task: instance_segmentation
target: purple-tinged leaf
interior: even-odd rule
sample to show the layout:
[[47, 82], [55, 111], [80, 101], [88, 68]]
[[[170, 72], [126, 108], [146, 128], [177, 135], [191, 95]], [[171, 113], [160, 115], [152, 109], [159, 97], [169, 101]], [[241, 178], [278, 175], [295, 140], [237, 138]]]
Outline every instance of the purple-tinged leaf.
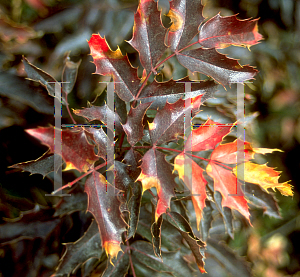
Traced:
[[227, 47], [231, 45], [238, 46], [245, 46], [249, 47], [258, 43], [263, 38], [258, 32], [257, 23], [258, 19], [252, 19], [240, 20], [236, 18], [236, 15], [222, 17], [220, 14], [217, 14], [202, 25], [199, 35], [199, 43], [203, 46], [207, 48], [223, 48]]
[[[109, 140], [108, 139], [107, 135], [102, 128], [98, 129], [89, 127], [90, 128], [85, 128], [85, 130], [93, 135], [95, 143], [97, 144], [98, 150], [97, 156], [98, 156], [106, 160], [107, 150], [107, 144]], [[115, 145], [113, 144], [115, 143], [111, 142], [112, 145], [110, 146], [112, 147]]]
[[134, 22], [133, 35], [132, 39], [128, 41], [139, 53], [141, 63], [148, 73], [152, 71], [155, 75], [157, 73], [154, 68], [164, 52], [168, 48], [164, 43], [164, 41], [166, 30], [162, 24], [161, 19], [160, 12], [157, 8], [158, 1], [157, 3], [152, 0], [142, 0], [139, 5], [134, 17]]
[[121, 214], [120, 207], [120, 202], [117, 195], [118, 190], [108, 183], [106, 184], [106, 178], [95, 170], [87, 179], [85, 185], [85, 191], [88, 196], [88, 211], [92, 213], [94, 217], [97, 222], [101, 238], [102, 244], [106, 252], [110, 257], [110, 262], [112, 258], [117, 257], [118, 253], [121, 249], [120, 245], [122, 241], [121, 235], [126, 229], [126, 224]]
[[225, 55], [218, 52], [214, 49], [207, 49], [200, 48], [178, 53], [177, 54], [178, 61], [186, 68], [193, 72], [199, 72], [209, 76], [224, 86], [229, 85], [233, 83], [242, 83], [246, 81], [254, 78], [258, 71], [252, 67], [247, 65], [243, 66], [240, 65], [237, 60], [229, 58]]
[[68, 94], [71, 92], [75, 84], [77, 78], [78, 70], [79, 67], [81, 63], [81, 59], [77, 62], [76, 63], [71, 61], [69, 57], [69, 53], [68, 53], [65, 59], [64, 64], [64, 68], [62, 74], [62, 83], [63, 81], [62, 87], [64, 92]]
[[[94, 162], [98, 161], [98, 157], [94, 154], [94, 146], [88, 143], [86, 133], [82, 130], [78, 131], [64, 130], [61, 132], [62, 140], [62, 157], [66, 163], [66, 167], [65, 170], [76, 169], [81, 172], [85, 172], [93, 166]], [[25, 131], [32, 136], [36, 138], [49, 147], [51, 152], [54, 153], [54, 127], [41, 127], [36, 129], [28, 129]]]
[[174, 212], [169, 212], [167, 218], [170, 223], [179, 231], [188, 244], [195, 258], [198, 267], [201, 273], [205, 273], [206, 272], [204, 268], [204, 260], [203, 262], [204, 256], [203, 252], [205, 245], [205, 243], [204, 243], [195, 236], [193, 232], [191, 227], [184, 217], [178, 213]]
[[139, 141], [143, 138], [143, 131], [144, 127], [142, 123], [143, 121], [144, 116], [151, 103], [146, 103], [144, 104], [140, 104], [135, 108], [131, 107], [130, 111], [129, 111], [127, 119], [126, 124], [122, 125], [124, 130], [127, 135], [128, 142], [133, 146]]
[[177, 50], [177, 51], [187, 46], [190, 41], [198, 34], [198, 30], [199, 26], [204, 19], [202, 15], [203, 6], [200, 0], [174, 0], [170, 2], [170, 9], [168, 15], [172, 22], [167, 37], [167, 42], [173, 52]]
[[[211, 98], [213, 94], [217, 89], [218, 84], [211, 80], [205, 81], [193, 82], [187, 77], [184, 78], [179, 80], [171, 80], [164, 82], [158, 82], [155, 80], [144, 89], [138, 99], [141, 103], [145, 103], [153, 101], [150, 107], [152, 109], [160, 109], [164, 107], [166, 102], [174, 103], [181, 98], [186, 99], [195, 97], [200, 95], [204, 95], [207, 99], [209, 95]], [[191, 92], [185, 92], [185, 83], [190, 81], [191, 85]]]
[[78, 110], [73, 110], [73, 111], [76, 115], [81, 116], [85, 118], [89, 121], [97, 120], [103, 122], [103, 124], [107, 125], [107, 119], [110, 118], [114, 118], [115, 124], [116, 134], [119, 134], [123, 132], [123, 129], [120, 123], [119, 116], [115, 113], [105, 104], [106, 105], [100, 106], [92, 106], [91, 104], [91, 107]]
[[91, 258], [96, 258], [100, 259], [102, 252], [102, 247], [96, 221], [94, 220], [91, 224], [86, 232], [80, 239], [73, 243], [66, 243], [66, 250], [63, 255], [60, 263], [56, 271], [54, 276], [63, 276], [73, 274], [80, 265], [84, 263]]
[[141, 168], [142, 171], [137, 180], [142, 182], [143, 189], [143, 193], [148, 189], [155, 187], [157, 191], [158, 200], [155, 217], [156, 222], [161, 214], [165, 213], [170, 206], [170, 202], [171, 198], [175, 196], [174, 191], [176, 184], [174, 180], [174, 176], [172, 174], [172, 166], [167, 162], [163, 153], [155, 149], [151, 149], [146, 152], [142, 159], [142, 163]]
[[88, 42], [96, 67], [96, 71], [95, 73], [103, 75], [112, 75], [114, 80], [114, 87], [115, 91], [122, 100], [129, 102], [135, 99], [139, 87], [140, 81], [137, 75], [137, 69], [133, 68], [130, 63], [127, 56], [123, 56], [119, 47], [116, 51], [112, 51], [107, 43], [106, 39], [101, 37], [99, 34], [93, 34], [89, 42]]
[[[42, 156], [35, 160], [26, 162], [20, 163], [10, 166], [10, 168], [18, 168], [24, 170], [22, 171], [27, 171], [31, 173], [32, 174], [40, 174], [44, 177], [49, 173], [54, 171], [54, 157], [56, 157], [52, 154], [49, 155], [47, 151], [46, 153], [42, 155]], [[55, 171], [58, 172], [56, 171], [60, 168], [56, 168]]]
[[[23, 63], [29, 80], [36, 81], [40, 83], [41, 85], [45, 87], [48, 92], [49, 95], [55, 97], [55, 84], [57, 80], [49, 74], [45, 72], [39, 68], [30, 63], [24, 56], [23, 59]], [[60, 95], [63, 96], [58, 100], [63, 102], [61, 103], [65, 105], [66, 105], [66, 101], [65, 96], [64, 94]]]

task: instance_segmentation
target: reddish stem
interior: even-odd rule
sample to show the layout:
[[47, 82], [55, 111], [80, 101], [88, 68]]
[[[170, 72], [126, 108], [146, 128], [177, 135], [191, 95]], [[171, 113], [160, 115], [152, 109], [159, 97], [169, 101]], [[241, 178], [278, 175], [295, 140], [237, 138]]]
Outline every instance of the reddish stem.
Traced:
[[83, 178], [94, 171], [95, 171], [101, 168], [107, 164], [106, 162], [104, 163], [103, 163], [94, 168], [80, 176], [73, 181], [52, 192], [51, 194], [54, 194], [59, 191], [64, 189], [69, 188], [74, 184], [76, 183]]
[[65, 91], [64, 94], [65, 92], [66, 106], [67, 110], [70, 117], [74, 125], [75, 123], [76, 125], [76, 122], [73, 117], [69, 108], [68, 97], [67, 93]]
[[135, 271], [134, 269], [132, 260], [130, 250], [131, 252], [131, 250], [128, 240], [126, 240], [127, 250], [129, 257], [131, 267], [132, 271], [132, 273], [133, 277], [136, 277]]

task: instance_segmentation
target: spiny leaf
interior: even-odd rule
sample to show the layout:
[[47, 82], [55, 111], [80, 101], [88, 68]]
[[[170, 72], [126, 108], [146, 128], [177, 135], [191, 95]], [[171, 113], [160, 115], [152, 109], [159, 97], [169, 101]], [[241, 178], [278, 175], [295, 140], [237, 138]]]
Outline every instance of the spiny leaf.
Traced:
[[170, 202], [171, 198], [175, 196], [174, 191], [176, 184], [172, 175], [172, 168], [170, 164], [165, 160], [165, 155], [161, 152], [155, 149], [151, 149], [146, 152], [142, 159], [142, 163], [141, 168], [142, 171], [137, 180], [142, 182], [143, 189], [143, 193], [148, 189], [155, 187], [157, 191], [158, 200], [155, 217], [155, 221], [157, 221], [160, 215], [166, 212], [166, 209], [170, 207]]
[[158, 257], [162, 258], [161, 253], [161, 226], [163, 221], [163, 217], [161, 216], [160, 216], [157, 221], [158, 222], [154, 222], [151, 227], [152, 238], [152, 242], [155, 255]]
[[282, 195], [289, 196], [293, 196], [292, 186], [287, 182], [282, 183], [278, 183], [279, 176], [280, 172], [274, 170], [273, 168], [269, 167], [265, 164], [261, 165], [259, 164], [255, 164], [251, 162], [247, 162], [239, 165], [233, 169], [234, 174], [237, 176], [237, 172], [239, 168], [243, 168], [244, 170], [244, 181], [252, 183], [257, 184], [261, 187], [267, 192], [268, 192], [268, 188], [272, 188], [275, 192], [275, 188], [276, 188], [280, 191]]
[[99, 34], [93, 34], [91, 38], [88, 42], [96, 67], [96, 73], [103, 75], [112, 75], [114, 80], [114, 85], [115, 91], [122, 100], [129, 102], [135, 99], [139, 87], [140, 81], [137, 75], [137, 70], [132, 67], [129, 61], [127, 56], [123, 56], [119, 47], [116, 51], [112, 51], [107, 43], [106, 39], [101, 37]]
[[254, 184], [249, 183], [245, 183], [245, 196], [249, 204], [251, 204], [259, 208], [263, 209], [264, 213], [275, 218], [276, 218], [280, 219], [281, 217], [278, 205], [273, 195], [270, 193], [265, 192], [261, 187]]
[[[62, 142], [62, 157], [67, 165], [65, 170], [76, 169], [81, 172], [86, 172], [98, 159], [94, 152], [94, 147], [88, 143], [85, 132], [83, 130], [77, 131], [65, 130], [61, 130]], [[53, 154], [54, 152], [54, 127], [41, 127], [36, 129], [27, 129], [26, 132], [38, 139], [44, 144], [48, 146]]]
[[119, 120], [118, 114], [114, 113], [106, 104], [102, 106], [96, 106], [90, 105], [90, 107], [89, 108], [85, 108], [78, 110], [73, 110], [73, 111], [76, 115], [81, 116], [85, 118], [89, 121], [97, 120], [103, 122], [103, 124], [107, 125], [107, 122], [108, 118], [114, 118], [116, 133], [117, 134], [123, 133], [123, 129], [120, 123], [120, 118]]
[[122, 247], [122, 252], [119, 252], [117, 257], [116, 259], [115, 266], [114, 266], [110, 263], [107, 260], [107, 267], [101, 277], [124, 277], [127, 275], [130, 264], [129, 261], [129, 256], [125, 247]]
[[126, 225], [120, 211], [120, 202], [117, 196], [118, 190], [108, 183], [106, 185], [106, 181], [105, 177], [96, 171], [93, 171], [86, 181], [85, 187], [85, 191], [88, 196], [88, 211], [92, 213], [94, 217], [97, 222], [101, 238], [102, 244], [106, 252], [110, 257], [110, 262], [113, 258], [117, 257], [118, 253], [121, 249], [120, 244], [122, 241], [121, 235], [126, 229]]
[[54, 164], [58, 164], [59, 163], [54, 163], [55, 155], [49, 155], [46, 151], [42, 156], [35, 160], [26, 162], [20, 163], [10, 166], [10, 168], [18, 168], [24, 170], [22, 171], [27, 171], [31, 173], [32, 174], [40, 174], [44, 177], [51, 172], [56, 171], [56, 173], [59, 168], [54, 169]]
[[188, 244], [195, 258], [198, 267], [201, 273], [206, 273], [205, 268], [204, 270], [203, 252], [205, 245], [205, 243], [204, 243], [195, 236], [188, 222], [179, 214], [175, 212], [169, 212], [167, 218], [170, 223], [179, 231]]
[[152, 0], [141, 0], [136, 13], [135, 12], [134, 21], [133, 36], [129, 43], [139, 52], [141, 64], [145, 68], [148, 73], [152, 71], [157, 74], [154, 68], [164, 52], [167, 48], [164, 43], [164, 39], [166, 31], [162, 24], [161, 20], [160, 13], [157, 9], [158, 2], [156, 3]]
[[[233, 142], [225, 144], [221, 144], [217, 146], [214, 150], [211, 155], [211, 159], [222, 163], [231, 164], [236, 164], [238, 163], [237, 156], [238, 152], [243, 152], [242, 154], [243, 158], [243, 162], [254, 158], [254, 152], [249, 142], [243, 141], [239, 139], [238, 139]], [[242, 146], [241, 149], [237, 149], [238, 146]]]
[[170, 9], [168, 15], [172, 22], [167, 37], [167, 41], [170, 48], [173, 51], [179, 50], [188, 45], [188, 43], [198, 34], [198, 30], [200, 23], [205, 19], [202, 15], [203, 6], [200, 0], [174, 0], [170, 2]]
[[62, 87], [64, 92], [68, 94], [71, 92], [75, 84], [77, 78], [78, 70], [79, 67], [81, 63], [81, 59], [77, 62], [76, 63], [71, 61], [69, 57], [69, 52], [65, 58], [64, 64], [64, 68], [62, 74], [62, 83], [63, 81]]
[[136, 180], [140, 174], [141, 170], [139, 167], [141, 164], [142, 155], [138, 152], [134, 150], [131, 148], [125, 155], [123, 162], [128, 165], [129, 165], [128, 169], [128, 173], [131, 177], [133, 181], [137, 181]]
[[233, 83], [242, 83], [246, 81], [254, 78], [258, 71], [252, 67], [247, 65], [243, 66], [240, 65], [237, 60], [229, 58], [225, 55], [218, 52], [213, 48], [209, 49], [199, 48], [186, 51], [180, 52], [176, 54], [178, 60], [181, 64], [192, 72], [199, 72], [209, 76], [224, 86], [229, 85]]
[[138, 240], [131, 244], [132, 256], [133, 256], [134, 264], [139, 263], [156, 271], [164, 273], [171, 273], [171, 276], [177, 277], [181, 277], [192, 276], [192, 271], [189, 267], [187, 263], [183, 260], [179, 251], [173, 252], [162, 252], [163, 261], [154, 255], [153, 248], [151, 244], [145, 241]]
[[237, 179], [233, 173], [229, 170], [217, 165], [213, 162], [210, 162], [207, 167], [206, 170], [209, 176], [213, 178], [214, 182], [214, 188], [222, 194], [222, 207], [227, 206], [227, 207], [235, 209], [248, 219], [249, 224], [251, 224], [250, 219], [250, 215], [246, 199], [245, 199], [244, 195], [235, 195], [238, 191], [238, 186], [240, 186], [237, 181]]
[[94, 257], [96, 258], [100, 258], [102, 254], [102, 246], [97, 226], [97, 222], [93, 221], [84, 235], [80, 239], [73, 243], [66, 243], [66, 250], [61, 258], [60, 263], [56, 270], [57, 270], [54, 276], [66, 276], [64, 275], [70, 276], [70, 274], [74, 273], [79, 266], [84, 263], [89, 259]]
[[251, 20], [251, 19], [240, 20], [236, 18], [236, 15], [222, 17], [219, 13], [202, 25], [199, 35], [199, 43], [203, 46], [207, 48], [223, 48], [227, 47], [231, 45], [240, 46], [245, 46], [249, 47], [258, 43], [263, 38], [258, 32], [258, 28], [257, 23], [258, 19]]
[[251, 277], [252, 276], [251, 272], [250, 267], [246, 262], [245, 260], [239, 257], [228, 247], [224, 244], [212, 239], [208, 239], [207, 242], [207, 252], [222, 264], [223, 268], [234, 276], [240, 276]]
[[[106, 160], [107, 150], [107, 144], [109, 141], [107, 135], [102, 128], [99, 129], [88, 127], [84, 129], [86, 130], [86, 131], [92, 134], [95, 142], [97, 144], [98, 150], [97, 156], [98, 156]], [[112, 148], [114, 143], [113, 141], [109, 143], [111, 144], [111, 146]]]
[[140, 209], [142, 196], [142, 187], [140, 183], [141, 182], [135, 182], [133, 188], [133, 192], [132, 190], [133, 195], [131, 197], [129, 201], [128, 208], [130, 216], [129, 223], [129, 228], [127, 236], [127, 239], [134, 237], [136, 232], [139, 220]]
[[144, 126], [142, 124], [144, 116], [151, 103], [146, 103], [144, 104], [140, 104], [135, 108], [131, 107], [130, 111], [129, 111], [127, 119], [126, 124], [122, 125], [124, 130], [127, 135], [128, 142], [133, 146], [139, 141], [141, 140], [144, 134], [143, 133]]
[[[164, 82], [157, 82], [154, 78], [154, 81], [145, 88], [140, 95], [138, 99], [143, 103], [152, 101], [150, 108], [155, 109], [159, 108], [160, 109], [164, 107], [166, 102], [173, 103], [181, 98], [186, 99], [195, 97], [201, 95], [203, 96], [202, 103], [209, 98], [211, 98], [216, 90], [218, 85], [214, 81], [210, 80], [205, 81], [193, 82], [188, 78], [190, 77], [186, 77], [179, 80], [171, 80]], [[185, 92], [185, 83], [191, 82], [191, 92]]]
[[213, 149], [215, 148], [216, 144], [222, 141], [223, 137], [229, 133], [232, 127], [232, 125], [226, 125], [215, 122], [209, 119], [195, 130], [192, 130], [192, 134], [188, 137], [186, 145], [191, 145], [192, 148], [191, 151], [199, 151]]
[[202, 216], [202, 212], [205, 206], [205, 199], [207, 198], [206, 189], [205, 189], [207, 182], [203, 175], [203, 169], [199, 165], [186, 155], [182, 153], [175, 158], [174, 163], [174, 172], [176, 169], [180, 177], [185, 183], [191, 192], [191, 196], [196, 215], [197, 223], [197, 227], [199, 231], [199, 226]]
[[[45, 72], [41, 69], [37, 67], [32, 64], [24, 57], [23, 58], [23, 62], [25, 69], [26, 72], [28, 76], [28, 79], [39, 82], [39, 83], [47, 89], [49, 95], [54, 96], [52, 97], [57, 97], [57, 95], [55, 95], [55, 83], [57, 83], [56, 79], [49, 74]], [[61, 94], [61, 100], [60, 98], [57, 100], [62, 101], [62, 104], [66, 105], [66, 101], [65, 96], [62, 92]]]

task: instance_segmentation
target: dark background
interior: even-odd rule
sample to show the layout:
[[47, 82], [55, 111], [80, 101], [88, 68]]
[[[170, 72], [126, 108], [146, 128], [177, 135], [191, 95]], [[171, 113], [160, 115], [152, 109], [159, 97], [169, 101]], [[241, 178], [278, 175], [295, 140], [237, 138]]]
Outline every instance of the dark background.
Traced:
[[[53, 100], [41, 85], [27, 80], [22, 63], [22, 54], [32, 63], [50, 74], [60, 82], [64, 56], [67, 51], [71, 51], [70, 58], [74, 61], [82, 59], [75, 88], [69, 97], [70, 107], [75, 108], [85, 107], [88, 101], [93, 101], [105, 88], [97, 82], [108, 80], [103, 77], [92, 74], [95, 70], [87, 43], [92, 33], [99, 33], [105, 36], [114, 51], [118, 44], [123, 53], [127, 53], [134, 67], [139, 65], [136, 53], [124, 40], [130, 40], [132, 34], [133, 14], [137, 7], [138, 1], [105, 0], [107, 1], [53, 0], [14, 0], [0, 2], [0, 223], [5, 223], [3, 217], [11, 219], [18, 217], [21, 212], [33, 209], [36, 203], [43, 207], [52, 206], [58, 200], [43, 196], [53, 190], [52, 180], [6, 167], [17, 163], [37, 159], [48, 149], [25, 133], [23, 129], [54, 125]], [[282, 0], [205, 0], [204, 17], [211, 17], [220, 12], [222, 16], [237, 14], [239, 19], [258, 18], [259, 31], [265, 39], [259, 44], [251, 47], [251, 52], [244, 48], [230, 47], [221, 51], [232, 57], [240, 59], [241, 64], [249, 64], [257, 67], [260, 72], [252, 84], [247, 87], [247, 92], [251, 100], [246, 108], [247, 113], [260, 112], [247, 131], [255, 147], [278, 148], [284, 151], [267, 155], [264, 161], [283, 172], [279, 182], [290, 180], [296, 194], [293, 198], [281, 196], [277, 191], [276, 195], [282, 214], [281, 220], [263, 216], [262, 212], [255, 212], [254, 229], [246, 236], [239, 234], [229, 244], [237, 250], [246, 255], [248, 260], [254, 263], [253, 270], [257, 276], [299, 276], [300, 245], [297, 239], [300, 235], [299, 214], [300, 164], [300, 18], [300, 1]], [[9, 251], [19, 253], [25, 263], [24, 250], [27, 246], [24, 241], [23, 249], [0, 248], [0, 261], [23, 263], [18, 258], [8, 259]], [[82, 235], [83, 230], [68, 232], [68, 241], [74, 241]], [[163, 10], [162, 14], [166, 14], [168, 9], [168, 1], [159, 1]], [[48, 270], [55, 266], [58, 256], [52, 256]], [[64, 108], [63, 110], [63, 123], [71, 123]], [[58, 253], [63, 250], [57, 245], [52, 251]], [[74, 222], [80, 220], [80, 214], [71, 218]], [[67, 225], [60, 226], [61, 230], [69, 229]], [[34, 253], [38, 247], [30, 244]], [[163, 16], [164, 24], [168, 24], [167, 18]], [[245, 243], [249, 247], [243, 251]]]

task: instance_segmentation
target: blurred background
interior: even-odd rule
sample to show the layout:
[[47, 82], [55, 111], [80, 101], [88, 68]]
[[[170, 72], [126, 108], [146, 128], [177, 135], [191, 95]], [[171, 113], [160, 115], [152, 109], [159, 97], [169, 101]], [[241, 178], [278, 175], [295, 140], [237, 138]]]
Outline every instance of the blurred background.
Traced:
[[[24, 129], [54, 125], [53, 109], [53, 99], [40, 84], [24, 79], [27, 77], [22, 61], [22, 56], [60, 81], [65, 56], [69, 50], [71, 59], [74, 63], [82, 59], [75, 88], [69, 96], [69, 102], [72, 109], [86, 107], [88, 101], [92, 102], [103, 92], [104, 86], [98, 83], [108, 79], [91, 73], [95, 71], [87, 42], [93, 33], [99, 33], [106, 38], [114, 51], [119, 45], [123, 54], [127, 53], [133, 66], [139, 66], [138, 56], [134, 50], [125, 40], [130, 40], [132, 36], [133, 16], [139, 1], [124, 0], [0, 0], [0, 224], [19, 217], [21, 212], [32, 210], [37, 202], [43, 208], [55, 204], [55, 199], [43, 196], [53, 190], [52, 181], [40, 175], [31, 175], [7, 167], [14, 164], [36, 159], [48, 149], [25, 134]], [[283, 172], [279, 182], [290, 180], [295, 192], [293, 199], [276, 194], [283, 219], [276, 219], [265, 216], [261, 210], [253, 210], [253, 228], [246, 233], [237, 233], [234, 240], [226, 241], [230, 246], [252, 263], [255, 276], [300, 276], [300, 217], [299, 208], [300, 172], [300, 6], [300, 0], [202, 0], [205, 5], [204, 16], [209, 18], [220, 12], [223, 16], [237, 14], [239, 19], [258, 18], [259, 31], [265, 39], [259, 44], [251, 47], [251, 52], [244, 48], [230, 47], [221, 51], [230, 57], [239, 59], [242, 65], [249, 64], [258, 68], [259, 72], [254, 81], [245, 86], [246, 115], [255, 113], [255, 117], [248, 129], [250, 141], [257, 147], [276, 148], [284, 150], [261, 158], [262, 162]], [[0, 248], [0, 261], [10, 264], [25, 262], [29, 249], [36, 257], [39, 246], [25, 242], [18, 242], [13, 246]], [[62, 235], [59, 241], [74, 241], [82, 235], [84, 229], [67, 233], [71, 226], [65, 223], [59, 229], [61, 234], [68, 233], [68, 240]], [[49, 276], [49, 271], [54, 269], [60, 256], [54, 254], [48, 260], [44, 260], [40, 267], [44, 268], [44, 276]], [[158, 5], [162, 8], [163, 22], [168, 27], [169, 21], [165, 15], [170, 7], [168, 1], [161, 0]], [[63, 250], [60, 245], [51, 245], [52, 253], [58, 253]], [[72, 217], [73, 223], [82, 220], [82, 215], [78, 213]], [[71, 123], [64, 108], [63, 110], [63, 123]], [[19, 270], [29, 270], [30, 265], [25, 266]], [[20, 253], [12, 258], [12, 253]]]

